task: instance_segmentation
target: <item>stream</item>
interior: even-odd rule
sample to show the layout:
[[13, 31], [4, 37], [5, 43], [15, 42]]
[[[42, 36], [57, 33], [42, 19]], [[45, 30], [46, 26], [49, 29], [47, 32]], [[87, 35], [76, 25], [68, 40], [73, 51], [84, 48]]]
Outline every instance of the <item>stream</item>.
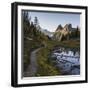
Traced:
[[80, 51], [78, 50], [72, 50], [69, 48], [68, 48], [58, 47], [60, 48], [56, 48], [56, 49], [52, 51], [52, 53], [51, 57], [54, 58], [54, 59], [56, 63], [57, 68], [59, 68], [62, 75], [80, 75]]

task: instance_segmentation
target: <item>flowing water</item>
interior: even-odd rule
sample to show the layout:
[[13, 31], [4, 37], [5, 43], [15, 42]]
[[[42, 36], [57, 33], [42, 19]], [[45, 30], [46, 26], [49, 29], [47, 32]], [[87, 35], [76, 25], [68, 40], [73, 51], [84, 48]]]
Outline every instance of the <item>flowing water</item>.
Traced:
[[56, 65], [60, 70], [63, 76], [64, 75], [80, 75], [80, 51], [78, 50], [72, 50], [68, 48], [58, 47], [60, 48], [56, 48], [58, 49], [53, 50], [52, 55], [53, 58], [57, 58], [54, 60], [56, 61]]

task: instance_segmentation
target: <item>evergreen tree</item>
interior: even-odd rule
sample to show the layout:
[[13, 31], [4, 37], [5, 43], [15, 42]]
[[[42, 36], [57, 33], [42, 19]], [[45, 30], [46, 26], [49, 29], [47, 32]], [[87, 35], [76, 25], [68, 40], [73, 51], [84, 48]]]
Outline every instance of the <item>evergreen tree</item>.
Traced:
[[34, 23], [35, 27], [39, 25], [39, 22], [37, 17], [34, 18]]

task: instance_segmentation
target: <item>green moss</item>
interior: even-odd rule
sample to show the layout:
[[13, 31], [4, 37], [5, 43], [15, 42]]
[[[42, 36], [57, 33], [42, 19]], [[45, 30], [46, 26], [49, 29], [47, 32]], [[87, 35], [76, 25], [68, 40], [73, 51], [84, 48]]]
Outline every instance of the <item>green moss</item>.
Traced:
[[60, 75], [60, 72], [55, 66], [52, 62], [52, 60], [50, 60], [49, 56], [50, 52], [50, 48], [49, 50], [46, 46], [46, 48], [42, 48], [37, 54], [37, 57], [38, 69], [36, 76], [47, 76]]

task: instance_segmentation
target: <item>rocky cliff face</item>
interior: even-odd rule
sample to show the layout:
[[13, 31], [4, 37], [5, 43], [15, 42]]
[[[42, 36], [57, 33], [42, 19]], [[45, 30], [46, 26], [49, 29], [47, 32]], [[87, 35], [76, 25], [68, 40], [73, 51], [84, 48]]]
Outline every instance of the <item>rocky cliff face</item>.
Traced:
[[73, 31], [74, 32], [77, 33], [75, 32], [80, 29], [78, 27], [76, 28], [72, 28], [72, 25], [71, 24], [67, 24], [63, 27], [60, 25], [58, 26], [53, 36], [54, 41], [55, 40], [62, 41], [64, 39], [68, 40], [69, 38], [70, 40], [70, 37]]

